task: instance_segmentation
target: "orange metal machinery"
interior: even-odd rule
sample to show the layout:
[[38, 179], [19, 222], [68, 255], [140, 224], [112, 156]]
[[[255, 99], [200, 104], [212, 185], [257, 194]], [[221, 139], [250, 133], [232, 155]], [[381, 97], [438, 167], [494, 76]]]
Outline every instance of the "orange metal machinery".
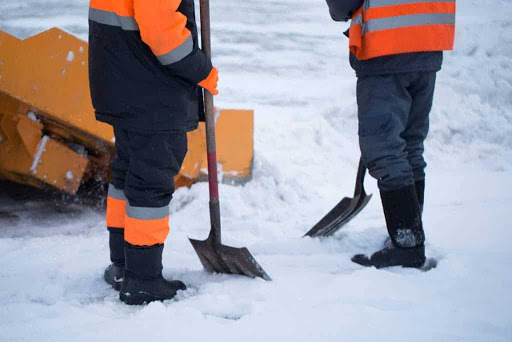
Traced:
[[[40, 187], [51, 187], [71, 194], [75, 194], [82, 182], [91, 179], [107, 182], [110, 161], [114, 152], [114, 138], [111, 126], [96, 121], [90, 99], [88, 83], [87, 43], [57, 28], [53, 28], [22, 41], [0, 30], [0, 177], [24, 184]], [[218, 146], [218, 157], [224, 180], [239, 182], [250, 179], [253, 155], [253, 110], [220, 110], [216, 126]], [[189, 133], [188, 153], [180, 173], [175, 180], [177, 186], [189, 186], [207, 172], [204, 124], [200, 124], [199, 129]]]

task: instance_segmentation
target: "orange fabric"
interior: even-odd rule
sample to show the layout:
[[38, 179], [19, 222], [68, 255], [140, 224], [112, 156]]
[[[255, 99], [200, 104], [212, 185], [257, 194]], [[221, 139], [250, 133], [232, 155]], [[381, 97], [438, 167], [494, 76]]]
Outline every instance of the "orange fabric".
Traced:
[[453, 47], [453, 40], [455, 27], [452, 25], [431, 25], [427, 26], [419, 26], [403, 28], [367, 33], [364, 37], [365, 48], [363, 49], [356, 46], [351, 46], [351, 51], [361, 60], [382, 56], [402, 53], [428, 51], [434, 51], [451, 50]]
[[[455, 33], [455, 25], [425, 25], [413, 26], [368, 32], [363, 35], [363, 27], [359, 24], [353, 24], [350, 29], [349, 40], [349, 47], [351, 52], [360, 60], [365, 60], [377, 57], [396, 54], [427, 51], [440, 51], [453, 49]], [[405, 15], [424, 14], [447, 13], [455, 13], [456, 9], [455, 3], [446, 3], [433, 1], [429, 3], [417, 3], [373, 8], [363, 11], [362, 7], [352, 15], [352, 20], [362, 13], [362, 22], [365, 23], [374, 19], [398, 17]]]
[[157, 244], [163, 244], [169, 232], [169, 216], [161, 219], [149, 220], [144, 220], [132, 218], [126, 216], [125, 219], [126, 226], [125, 227], [125, 241], [133, 245], [140, 246], [151, 246]]
[[111, 12], [113, 12], [120, 16], [130, 17], [134, 17], [133, 0], [90, 0], [90, 8]]
[[125, 226], [126, 205], [126, 201], [117, 199], [111, 197], [107, 197], [106, 221], [106, 226], [112, 228], [124, 228]]
[[[362, 41], [362, 27], [359, 23], [357, 24], [352, 24], [349, 30], [349, 48], [352, 53], [359, 58], [359, 57], [361, 53]], [[352, 19], [353, 21], [356, 17], [361, 16], [361, 22], [362, 20], [362, 16], [363, 12], [362, 7], [359, 9], [353, 14]]]
[[212, 95], [216, 95], [218, 94], [217, 85], [219, 77], [218, 76], [218, 69], [215, 67], [213, 67], [207, 78], [200, 82], [198, 85], [204, 88], [209, 91]]
[[389, 6], [383, 7], [371, 8], [364, 12], [364, 22], [375, 19], [398, 16], [405, 15], [421, 14], [434, 13], [455, 13], [456, 8], [455, 3], [447, 2], [430, 2], [428, 3], [418, 3], [399, 5]]
[[186, 27], [187, 17], [177, 10], [182, 0], [133, 0], [134, 4], [135, 19], [138, 23], [142, 40], [149, 46], [155, 55], [159, 56], [167, 53], [184, 43], [187, 38], [192, 34]]

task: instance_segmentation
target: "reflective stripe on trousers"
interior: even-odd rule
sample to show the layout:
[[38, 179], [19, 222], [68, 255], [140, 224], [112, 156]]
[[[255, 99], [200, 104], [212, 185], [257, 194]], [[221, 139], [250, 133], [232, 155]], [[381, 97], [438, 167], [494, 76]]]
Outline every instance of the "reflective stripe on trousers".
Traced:
[[126, 198], [123, 190], [116, 189], [112, 184], [109, 184], [107, 200], [106, 217], [106, 226], [110, 228], [119, 228], [123, 229], [125, 226], [126, 204]]
[[128, 204], [126, 209], [125, 228], [125, 241], [133, 245], [142, 246], [150, 246], [158, 244], [163, 244], [169, 232], [169, 207], [167, 206], [158, 208], [140, 207], [133, 207]]

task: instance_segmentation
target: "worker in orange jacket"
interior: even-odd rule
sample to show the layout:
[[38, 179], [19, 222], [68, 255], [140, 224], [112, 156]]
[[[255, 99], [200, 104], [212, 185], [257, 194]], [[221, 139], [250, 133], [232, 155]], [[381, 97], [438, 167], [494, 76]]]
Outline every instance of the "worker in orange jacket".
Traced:
[[200, 117], [204, 116], [203, 103], [203, 88], [217, 95], [218, 71], [199, 47], [193, 0], [90, 0], [89, 19], [89, 75], [91, 96], [97, 120], [110, 124], [114, 129], [116, 152], [112, 162], [112, 180], [108, 190], [106, 222], [110, 236], [110, 253], [112, 264], [105, 269], [104, 279], [120, 292], [120, 299], [129, 305], [173, 298], [179, 290], [183, 290], [187, 287], [179, 280], [169, 281], [162, 277], [162, 254], [165, 240], [169, 231], [169, 205], [174, 189], [173, 178], [180, 170], [187, 151], [187, 132], [196, 128]]
[[350, 29], [345, 33], [349, 38], [350, 62], [357, 75], [358, 130], [360, 147], [363, 161], [369, 172], [377, 180], [389, 237], [382, 249], [369, 256], [359, 254], [353, 257], [353, 261], [364, 266], [387, 267], [391, 266], [422, 267], [425, 262], [425, 237], [422, 220], [425, 185], [424, 141], [429, 130], [429, 114], [432, 106], [436, 74], [441, 68], [444, 50], [453, 49], [455, 26], [455, 0], [327, 0], [331, 16], [336, 21], [351, 21]]

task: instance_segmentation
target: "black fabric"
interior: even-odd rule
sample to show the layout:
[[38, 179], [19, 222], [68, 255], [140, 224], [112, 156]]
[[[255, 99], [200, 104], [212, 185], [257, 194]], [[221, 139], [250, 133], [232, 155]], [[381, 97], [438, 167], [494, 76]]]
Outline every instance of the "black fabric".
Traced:
[[362, 77], [376, 75], [415, 72], [436, 72], [441, 69], [443, 58], [443, 51], [436, 51], [434, 52], [420, 52], [399, 54], [379, 57], [366, 60], [358, 60], [354, 54], [350, 53], [350, 63], [353, 69], [355, 70], [357, 77]]
[[124, 243], [124, 229], [114, 228], [108, 228], [109, 234], [109, 238], [110, 258], [112, 263], [116, 266], [120, 267], [124, 267], [125, 263]]
[[419, 204], [414, 184], [400, 189], [392, 191], [380, 191], [381, 198], [388, 232], [395, 247], [402, 248], [411, 248], [424, 245], [425, 238]]
[[359, 9], [363, 4], [364, 0], [326, 0], [329, 10], [332, 19], [336, 21], [347, 21], [351, 18], [353, 13]]
[[125, 241], [125, 258], [126, 262], [125, 267], [125, 274], [132, 278], [152, 280], [160, 277], [163, 268], [162, 263], [162, 254], [164, 246], [163, 244], [150, 246], [138, 246], [132, 245]]
[[170, 203], [174, 189], [174, 178], [179, 172], [187, 151], [187, 135], [183, 132], [158, 132], [153, 134], [126, 129], [115, 125], [114, 129], [116, 152], [111, 164], [112, 174], [111, 183], [118, 189], [123, 190], [130, 205], [137, 207], [164, 207]]
[[126, 31], [120, 28], [89, 21], [89, 76], [91, 97], [97, 120], [111, 124], [141, 131], [189, 131], [195, 129], [200, 116], [204, 117], [202, 89], [196, 84], [206, 78], [212, 68], [211, 61], [199, 48], [195, 21], [193, 0], [182, 0], [179, 10], [188, 17], [186, 26], [192, 33], [194, 45], [193, 52], [180, 61], [169, 66], [163, 66], [149, 48], [142, 40], [138, 31]]
[[420, 211], [423, 212], [424, 205], [425, 181], [426, 180], [422, 180], [420, 181], [416, 181], [415, 184], [416, 193], [417, 193], [418, 202], [420, 206]]

